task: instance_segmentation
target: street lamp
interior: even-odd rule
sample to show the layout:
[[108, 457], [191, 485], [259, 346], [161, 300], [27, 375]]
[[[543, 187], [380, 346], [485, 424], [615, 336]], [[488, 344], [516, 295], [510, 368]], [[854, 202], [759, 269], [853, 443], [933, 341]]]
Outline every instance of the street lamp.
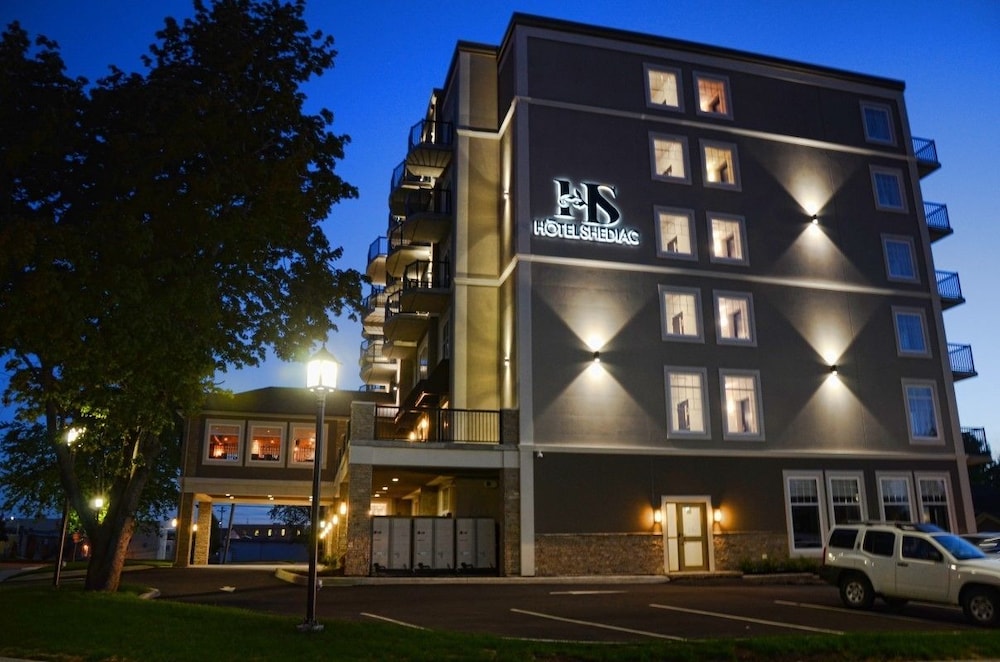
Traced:
[[[58, 588], [60, 584], [61, 573], [64, 557], [64, 546], [68, 528], [69, 506], [69, 495], [67, 494], [64, 499], [59, 541], [58, 542], [57, 561], [54, 571], [53, 582], [53, 586]], [[65, 442], [70, 447], [71, 458], [73, 453], [72, 448], [77, 438], [85, 432], [84, 428], [73, 427], [66, 430], [65, 437]]]
[[316, 426], [313, 456], [313, 471], [310, 537], [311, 552], [309, 558], [307, 605], [306, 620], [298, 626], [299, 632], [320, 632], [324, 626], [316, 621], [316, 604], [318, 588], [319, 514], [320, 510], [321, 462], [324, 445], [323, 437], [326, 399], [327, 394], [335, 389], [339, 363], [332, 353], [327, 350], [324, 345], [308, 362], [306, 386], [316, 395]]

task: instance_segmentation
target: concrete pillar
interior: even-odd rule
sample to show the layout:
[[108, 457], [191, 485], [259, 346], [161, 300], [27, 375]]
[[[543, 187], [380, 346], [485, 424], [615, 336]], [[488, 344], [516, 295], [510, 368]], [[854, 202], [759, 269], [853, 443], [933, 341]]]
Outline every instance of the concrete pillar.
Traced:
[[436, 488], [424, 486], [420, 491], [418, 503], [418, 514], [422, 516], [436, 516], [438, 513], [438, 497], [439, 493]]
[[173, 561], [174, 567], [188, 567], [191, 556], [192, 534], [192, 528], [194, 512], [194, 493], [181, 493], [181, 499], [178, 511], [178, 519], [175, 542], [175, 553]]
[[372, 466], [364, 464], [349, 464], [349, 485], [345, 576], [366, 576], [370, 574], [371, 558], [371, 528], [369, 511], [372, 491]]
[[211, 538], [212, 528], [212, 501], [204, 501], [198, 503], [198, 516], [197, 520], [198, 528], [197, 535], [195, 536], [194, 555], [193, 565], [208, 565]]

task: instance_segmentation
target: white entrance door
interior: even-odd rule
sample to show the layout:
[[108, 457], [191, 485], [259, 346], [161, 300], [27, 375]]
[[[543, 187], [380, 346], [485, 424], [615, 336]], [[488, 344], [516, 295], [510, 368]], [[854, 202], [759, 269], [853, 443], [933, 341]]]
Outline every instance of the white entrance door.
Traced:
[[668, 572], [711, 571], [712, 561], [710, 550], [710, 531], [707, 518], [710, 502], [703, 500], [667, 498], [663, 503], [665, 517], [664, 538], [665, 566]]

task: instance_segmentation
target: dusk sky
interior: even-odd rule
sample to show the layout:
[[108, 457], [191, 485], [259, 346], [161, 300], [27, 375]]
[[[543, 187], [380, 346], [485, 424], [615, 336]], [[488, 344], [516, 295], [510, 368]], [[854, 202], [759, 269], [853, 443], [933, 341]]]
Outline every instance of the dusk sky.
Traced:
[[[360, 190], [360, 198], [336, 205], [324, 226], [333, 244], [345, 247], [341, 266], [365, 270], [369, 243], [385, 231], [388, 216], [387, 199], [391, 169], [404, 158], [409, 127], [421, 117], [433, 88], [442, 86], [457, 40], [499, 45], [513, 12], [522, 12], [720, 46], [905, 81], [908, 112], [913, 135], [935, 140], [942, 168], [921, 182], [924, 200], [947, 204], [954, 234], [933, 245], [936, 269], [959, 272], [966, 303], [944, 313], [948, 341], [971, 344], [979, 376], [956, 384], [961, 425], [985, 428], [995, 451], [1000, 449], [1000, 341], [1000, 257], [994, 247], [1000, 247], [1000, 188], [989, 155], [1000, 154], [1000, 4], [997, 0], [938, 2], [926, 0], [766, 2], [642, 0], [498, 2], [490, 0], [426, 3], [391, 0], [311, 0], [307, 10], [309, 26], [334, 36], [339, 54], [333, 69], [307, 87], [311, 112], [325, 106], [336, 114], [332, 132], [352, 137], [338, 173]], [[106, 74], [111, 63], [127, 71], [142, 70], [140, 59], [168, 14], [178, 19], [192, 15], [191, 0], [0, 0], [0, 18], [4, 26], [17, 19], [31, 35], [43, 34], [58, 41], [70, 75], [96, 79]], [[224, 387], [238, 391], [272, 385], [297, 387], [304, 383], [304, 366], [271, 360], [264, 367], [221, 375]], [[342, 362], [340, 388], [357, 389], [360, 325], [343, 319], [328, 346]]]

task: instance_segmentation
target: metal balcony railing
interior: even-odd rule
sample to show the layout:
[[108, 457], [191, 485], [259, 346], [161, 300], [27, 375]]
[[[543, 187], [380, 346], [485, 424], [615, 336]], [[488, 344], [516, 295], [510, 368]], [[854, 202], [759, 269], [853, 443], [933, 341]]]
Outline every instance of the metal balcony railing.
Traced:
[[975, 369], [974, 364], [972, 350], [970, 345], [962, 344], [948, 343], [948, 350], [950, 367], [956, 380], [975, 376], [978, 374]]
[[962, 293], [959, 274], [955, 272], [935, 271], [938, 292], [944, 303], [945, 307], [956, 305], [965, 301]]
[[420, 442], [449, 442], [498, 444], [500, 440], [500, 411], [490, 410], [434, 409], [403, 409], [396, 407], [377, 406], [375, 416], [375, 439]]
[[370, 314], [384, 307], [387, 295], [384, 287], [380, 286], [372, 286], [370, 294], [366, 296], [363, 302], [363, 309], [366, 315]]
[[931, 232], [940, 236], [951, 234], [953, 230], [951, 226], [947, 206], [944, 204], [924, 201], [924, 212], [928, 227]]
[[427, 191], [413, 192], [406, 196], [404, 204], [404, 215], [408, 217], [417, 213], [452, 214], [452, 200], [451, 191], [446, 189], [434, 189]]
[[966, 455], [973, 456], [992, 456], [991, 450], [986, 438], [985, 428], [961, 427], [961, 433]]
[[385, 236], [380, 236], [369, 245], [368, 258], [369, 263], [381, 256], [386, 256], [388, 253], [388, 238]]
[[427, 176], [418, 176], [408, 171], [404, 160], [394, 168], [391, 179], [390, 190], [394, 191], [400, 188], [427, 188], [432, 185], [433, 179]]
[[922, 177], [938, 169], [940, 165], [934, 141], [929, 139], [913, 137], [912, 141], [914, 153], [916, 157], [919, 174]]
[[454, 132], [453, 124], [449, 122], [444, 122], [428, 120], [421, 120], [412, 126], [410, 132], [409, 137], [408, 148], [411, 149], [419, 145], [430, 145], [446, 147], [452, 145]]
[[431, 261], [419, 260], [406, 266], [403, 277], [403, 290], [422, 289], [445, 289], [451, 286], [450, 262], [446, 261]]

